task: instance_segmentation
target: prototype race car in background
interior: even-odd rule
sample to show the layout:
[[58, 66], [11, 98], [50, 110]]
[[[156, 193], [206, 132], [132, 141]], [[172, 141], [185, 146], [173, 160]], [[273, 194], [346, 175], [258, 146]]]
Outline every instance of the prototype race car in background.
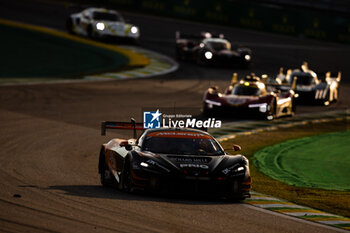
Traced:
[[[293, 88], [289, 87], [289, 89], [285, 91], [279, 91], [278, 86], [271, 84], [272, 85], [267, 85], [258, 77], [253, 74], [237, 82], [237, 75], [235, 72], [231, 83], [224, 93], [220, 93], [217, 87], [210, 87], [205, 93], [203, 99], [203, 114], [211, 114], [220, 113], [230, 117], [236, 116], [239, 117], [247, 115], [262, 117], [265, 119], [271, 120], [274, 118], [284, 116], [290, 116], [294, 114], [295, 110], [295, 98]], [[264, 78], [266, 80], [265, 75]]]
[[140, 32], [138, 27], [134, 25], [125, 23], [123, 18], [117, 11], [113, 10], [109, 10], [102, 8], [87, 8], [81, 12], [70, 15], [67, 21], [66, 25], [68, 32], [96, 39], [109, 38], [121, 38], [130, 40], [134, 41], [138, 39], [140, 35]]
[[248, 67], [251, 63], [252, 53], [249, 48], [241, 47], [233, 50], [231, 43], [224, 38], [223, 34], [215, 35], [208, 32], [203, 32], [198, 35], [186, 35], [176, 32], [176, 58], [180, 60], [188, 60], [193, 61], [200, 65], [209, 65], [232, 66]]
[[[115, 138], [106, 143], [101, 146], [98, 169], [102, 185], [116, 185], [118, 189], [130, 192], [137, 190], [164, 191], [179, 193], [193, 193], [207, 195], [221, 196], [230, 199], [243, 199], [250, 196], [251, 180], [249, 169], [249, 163], [246, 157], [242, 155], [232, 155], [224, 151], [218, 142], [206, 132], [201, 130], [185, 128], [169, 128], [147, 129], [137, 139], [136, 130], [142, 130], [142, 124], [138, 124], [132, 121], [132, 123], [114, 122], [102, 122], [102, 135], [105, 135], [106, 129], [134, 129], [134, 137], [128, 140]], [[240, 150], [240, 146], [234, 145], [233, 148], [236, 151]]]
[[[301, 67], [301, 69], [287, 69], [285, 73], [283, 72], [283, 68], [280, 69], [280, 74], [276, 77], [276, 81], [281, 84], [291, 84], [296, 79], [296, 86], [294, 90], [298, 96], [298, 104], [312, 103], [317, 104], [328, 105], [333, 102], [337, 102], [339, 95], [339, 83], [341, 79], [341, 72], [336, 73], [328, 72], [326, 73], [324, 78], [320, 79], [315, 72], [309, 69], [307, 63], [304, 63]], [[281, 88], [283, 90], [287, 90], [291, 87], [287, 85], [282, 85]]]

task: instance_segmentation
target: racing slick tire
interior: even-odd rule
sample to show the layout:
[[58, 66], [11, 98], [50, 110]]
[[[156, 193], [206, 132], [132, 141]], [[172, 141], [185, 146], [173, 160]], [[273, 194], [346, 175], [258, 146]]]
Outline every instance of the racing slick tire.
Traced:
[[90, 39], [94, 39], [94, 35], [93, 28], [91, 24], [89, 24], [87, 30], [87, 34]]
[[295, 98], [292, 98], [291, 105], [292, 105], [291, 108], [292, 115], [294, 115], [296, 112], [296, 102], [297, 102]]
[[242, 201], [246, 199], [246, 197], [239, 193], [235, 192], [234, 193], [233, 187], [231, 191], [230, 191], [224, 196], [227, 201], [230, 202], [237, 202]]
[[199, 53], [197, 53], [195, 57], [195, 61], [197, 65], [202, 66], [207, 65], [207, 64], [203, 59], [202, 55]]
[[226, 201], [231, 202], [235, 202], [233, 203], [243, 201], [246, 199], [244, 196], [240, 196], [234, 195], [231, 193], [227, 194], [225, 197]]
[[208, 116], [212, 115], [212, 113], [211, 109], [209, 109], [206, 103], [203, 103], [202, 112], [202, 113], [204, 116]]
[[107, 173], [109, 172], [105, 161], [105, 158], [103, 150], [101, 149], [99, 160], [99, 169], [100, 181], [103, 187], [104, 186], [108, 186], [109, 182], [108, 183]]
[[126, 161], [125, 166], [123, 170], [122, 176], [121, 178], [123, 190], [128, 193], [132, 193], [134, 190], [132, 179], [131, 166], [130, 162], [128, 161]]
[[66, 28], [69, 34], [74, 34], [73, 27], [73, 22], [72, 18], [69, 17], [66, 22]]
[[276, 108], [276, 99], [272, 99], [274, 100], [272, 101], [271, 102], [268, 106], [268, 111], [266, 115], [266, 119], [269, 120], [273, 120], [275, 118], [276, 112], [275, 114]]
[[175, 53], [175, 57], [177, 61], [183, 61], [184, 59], [184, 57], [178, 48], [176, 48]]

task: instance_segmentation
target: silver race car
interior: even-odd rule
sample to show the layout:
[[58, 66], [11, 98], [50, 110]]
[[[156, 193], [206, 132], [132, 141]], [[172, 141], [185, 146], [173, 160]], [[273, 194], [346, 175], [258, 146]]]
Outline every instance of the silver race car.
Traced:
[[134, 25], [126, 23], [121, 15], [117, 11], [113, 10], [109, 10], [102, 8], [87, 8], [81, 12], [70, 15], [67, 21], [66, 26], [69, 33], [85, 36], [95, 39], [110, 38], [115, 38], [124, 39], [128, 40], [135, 41], [140, 37], [140, 32], [138, 27]]

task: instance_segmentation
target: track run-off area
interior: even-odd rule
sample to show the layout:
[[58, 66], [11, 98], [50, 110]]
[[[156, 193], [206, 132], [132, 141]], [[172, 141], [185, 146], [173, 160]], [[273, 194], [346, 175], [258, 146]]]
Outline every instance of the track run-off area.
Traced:
[[255, 155], [254, 165], [262, 172], [267, 175], [290, 185], [302, 187], [321, 188], [330, 190], [349, 191], [350, 185], [348, 180], [350, 163], [349, 158], [346, 154], [350, 154], [350, 135], [350, 131], [344, 131], [303, 138], [289, 141], [269, 147], [257, 152]]

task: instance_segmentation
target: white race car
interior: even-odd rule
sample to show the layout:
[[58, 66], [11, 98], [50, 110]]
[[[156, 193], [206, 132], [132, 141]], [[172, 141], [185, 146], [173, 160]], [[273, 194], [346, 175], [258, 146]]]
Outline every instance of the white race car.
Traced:
[[117, 11], [104, 9], [105, 8], [87, 8], [81, 12], [70, 15], [67, 21], [67, 30], [71, 33], [89, 37], [95, 39], [111, 37], [119, 38], [128, 39], [135, 41], [140, 37], [140, 32], [138, 27], [134, 25], [126, 23], [121, 15]]

